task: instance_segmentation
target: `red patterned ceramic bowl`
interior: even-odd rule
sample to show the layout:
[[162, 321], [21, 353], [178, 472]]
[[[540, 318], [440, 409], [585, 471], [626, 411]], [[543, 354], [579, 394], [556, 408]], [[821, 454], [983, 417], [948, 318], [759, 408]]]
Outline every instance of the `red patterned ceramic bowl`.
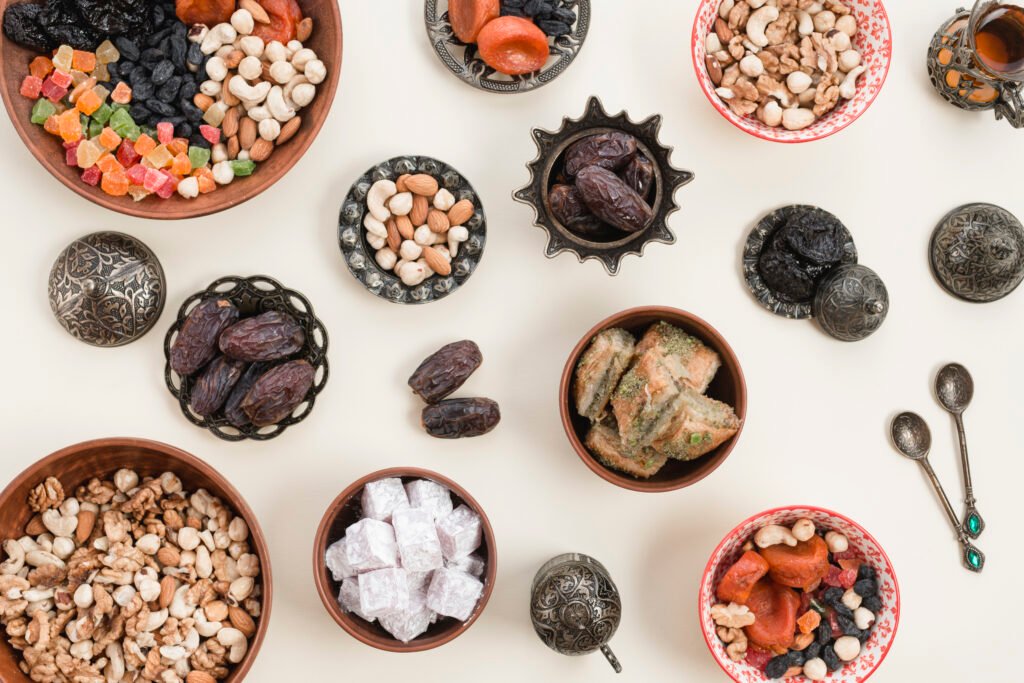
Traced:
[[[762, 683], [768, 680], [763, 672], [744, 662], [732, 662], [727, 655], [724, 644], [718, 639], [710, 612], [712, 605], [716, 603], [715, 588], [727, 570], [743, 554], [742, 546], [762, 527], [773, 524], [790, 526], [800, 518], [809, 518], [820, 528], [837, 531], [847, 536], [850, 550], [858, 552], [876, 570], [883, 607], [878, 613], [870, 637], [863, 646], [860, 655], [841, 669], [828, 675], [825, 680], [831, 683], [861, 683], [869, 679], [881, 664], [893, 643], [899, 622], [900, 600], [898, 583], [890, 561], [876, 540], [857, 523], [835, 512], [812, 506], [786, 506], [760, 513], [744, 521], [731, 531], [712, 553], [703, 575], [698, 600], [698, 615], [705, 640], [714, 658], [730, 678], [738, 683]], [[786, 680], [792, 683], [807, 683], [806, 677], [799, 676]]]
[[769, 141], [787, 143], [800, 143], [822, 139], [840, 131], [852, 123], [866, 111], [878, 95], [886, 79], [892, 57], [892, 33], [888, 16], [881, 0], [843, 0], [844, 4], [851, 7], [858, 23], [858, 32], [853, 38], [853, 45], [861, 52], [867, 71], [859, 77], [857, 93], [853, 99], [842, 101], [840, 105], [806, 129], [795, 131], [766, 126], [754, 117], [741, 117], [730, 110], [716, 93], [706, 67], [706, 38], [713, 30], [722, 0], [701, 0], [695, 20], [692, 37], [692, 58], [698, 81], [702, 89], [716, 110], [732, 124], [750, 134]]

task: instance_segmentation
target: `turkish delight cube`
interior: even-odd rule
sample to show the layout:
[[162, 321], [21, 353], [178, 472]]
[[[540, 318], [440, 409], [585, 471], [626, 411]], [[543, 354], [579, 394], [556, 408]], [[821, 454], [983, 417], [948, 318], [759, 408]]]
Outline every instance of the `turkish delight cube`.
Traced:
[[387, 478], [366, 484], [362, 496], [362, 506], [364, 518], [369, 518], [389, 523], [395, 510], [409, 507], [409, 501], [404, 488], [400, 479], [396, 478]]
[[444, 557], [450, 560], [455, 559], [469, 555], [480, 546], [482, 538], [482, 530], [480, 516], [466, 505], [461, 505], [451, 513], [439, 520], [437, 524], [437, 531]]
[[393, 528], [389, 524], [372, 519], [365, 518], [350, 526], [346, 532], [346, 559], [350, 567], [358, 574], [386, 568], [398, 567], [398, 549]]
[[407, 609], [381, 616], [380, 625], [399, 641], [407, 643], [424, 633], [436, 619], [436, 613], [427, 606], [425, 590], [411, 592]]
[[441, 568], [435, 572], [427, 593], [427, 606], [440, 615], [452, 617], [464, 621], [471, 616], [483, 591], [483, 583], [474, 577], [460, 570], [445, 568]]
[[364, 614], [361, 609], [359, 580], [356, 576], [343, 579], [338, 597], [338, 601], [343, 610], [351, 613], [367, 621], [372, 623], [376, 618]]
[[433, 571], [419, 572], [411, 571], [407, 571], [410, 591], [422, 591], [425, 593], [433, 577]]
[[426, 510], [414, 508], [404, 508], [395, 511], [392, 520], [403, 568], [409, 571], [422, 572], [434, 570], [443, 565], [441, 546], [431, 513]]
[[454, 510], [449, 490], [444, 486], [433, 481], [420, 479], [408, 483], [405, 487], [411, 507], [428, 510], [437, 521]]
[[347, 542], [345, 537], [329, 546], [325, 554], [326, 567], [330, 570], [335, 581], [340, 581], [356, 575], [355, 571], [348, 562], [346, 554], [346, 550]]
[[472, 554], [467, 556], [454, 559], [445, 562], [446, 567], [463, 571], [477, 578], [481, 577], [485, 571], [486, 565], [485, 561], [478, 555]]
[[400, 568], [388, 568], [369, 572], [359, 576], [360, 611], [369, 617], [378, 617], [408, 609], [410, 599], [407, 572]]

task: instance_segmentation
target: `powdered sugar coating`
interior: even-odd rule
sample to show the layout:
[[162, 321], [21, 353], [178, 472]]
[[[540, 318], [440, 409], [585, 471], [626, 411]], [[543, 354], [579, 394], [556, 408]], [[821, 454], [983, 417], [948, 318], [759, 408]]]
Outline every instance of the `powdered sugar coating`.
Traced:
[[404, 569], [396, 568], [390, 568], [369, 572], [359, 576], [359, 590], [360, 608], [363, 614], [373, 617], [380, 617], [408, 609], [410, 596], [407, 573]]
[[346, 578], [342, 583], [338, 597], [338, 601], [341, 606], [346, 612], [350, 612], [363, 619], [371, 623], [375, 621], [375, 617], [368, 616], [362, 612], [360, 597], [359, 580], [356, 576], [351, 578]]
[[362, 497], [363, 518], [369, 518], [384, 522], [390, 522], [394, 511], [409, 507], [409, 500], [401, 480], [397, 478], [387, 478], [365, 484]]
[[381, 626], [397, 639], [402, 642], [407, 643], [424, 633], [437, 618], [437, 614], [426, 605], [426, 589], [410, 591], [409, 602], [407, 608], [401, 611], [382, 616], [380, 620]]
[[330, 545], [325, 554], [325, 560], [327, 568], [331, 571], [334, 581], [340, 581], [355, 576], [356, 572], [348, 562], [346, 550], [347, 544], [347, 540], [343, 537], [342, 539]]
[[353, 570], [357, 573], [364, 573], [370, 571], [398, 566], [398, 549], [393, 529], [389, 524], [372, 519], [363, 519], [348, 528], [346, 532], [346, 559]]
[[471, 616], [483, 591], [483, 583], [474, 577], [462, 571], [448, 568], [441, 568], [435, 572], [427, 593], [427, 606], [439, 614], [452, 617], [464, 621]]
[[411, 507], [428, 510], [432, 514], [434, 521], [439, 520], [451, 513], [453, 509], [453, 505], [450, 493], [447, 488], [433, 481], [421, 479], [410, 482], [405, 486]]
[[479, 515], [466, 505], [461, 505], [450, 514], [438, 521], [437, 526], [437, 531], [444, 557], [449, 560], [461, 558], [470, 554], [480, 546], [482, 539], [482, 527]]
[[432, 514], [427, 510], [415, 508], [407, 508], [395, 511], [392, 521], [403, 568], [409, 571], [427, 572], [443, 566], [442, 550]]

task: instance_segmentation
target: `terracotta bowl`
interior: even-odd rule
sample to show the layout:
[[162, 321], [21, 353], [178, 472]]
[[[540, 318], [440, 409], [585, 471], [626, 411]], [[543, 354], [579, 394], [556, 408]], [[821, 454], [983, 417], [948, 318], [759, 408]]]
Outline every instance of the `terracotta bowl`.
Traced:
[[[279, 180], [296, 164], [313, 142], [325, 121], [335, 97], [342, 65], [342, 24], [338, 3], [333, 0], [298, 0], [305, 14], [314, 20], [314, 32], [305, 45], [314, 50], [327, 67], [328, 77], [317, 89], [317, 94], [312, 104], [302, 110], [303, 123], [295, 137], [280, 148], [249, 177], [237, 179], [229, 185], [219, 187], [216, 191], [187, 200], [176, 193], [168, 200], [150, 197], [136, 203], [129, 196], [113, 197], [83, 182], [80, 177], [80, 170], [66, 165], [60, 140], [44, 131], [42, 127], [31, 123], [29, 117], [34, 101], [19, 94], [21, 81], [28, 72], [28, 64], [38, 53], [15, 43], [0, 32], [0, 91], [12, 123], [25, 144], [40, 163], [57, 179], [76, 193], [101, 206], [126, 215], [150, 219], [184, 219], [209, 215], [239, 205], [263, 192]], [[0, 0], [0, 16], [8, 6], [26, 0]]]
[[667, 322], [698, 338], [720, 355], [722, 364], [706, 394], [710, 397], [731, 405], [742, 422], [745, 418], [747, 405], [746, 384], [742, 369], [732, 349], [719, 332], [706, 322], [693, 314], [675, 308], [656, 306], [646, 306], [623, 311], [603, 320], [586, 333], [570, 354], [561, 377], [559, 400], [562, 423], [571, 445], [584, 464], [606, 481], [630, 490], [647, 493], [659, 493], [685, 488], [698, 482], [710, 474], [722, 464], [732, 451], [741, 436], [743, 427], [731, 438], [703, 457], [689, 462], [670, 459], [658, 473], [649, 479], [640, 479], [605, 466], [585, 447], [583, 442], [590, 423], [588, 419], [579, 415], [571, 398], [575, 371], [578, 361], [595, 335], [604, 330], [615, 327], [623, 328], [639, 337], [651, 325], [660, 321]]
[[[493, 530], [486, 514], [480, 505], [465, 489], [443, 475], [424, 469], [403, 467], [382, 470], [366, 475], [349, 486], [337, 496], [327, 509], [316, 533], [313, 551], [314, 580], [322, 602], [334, 621], [353, 637], [366, 644], [382, 650], [400, 653], [418, 652], [433, 649], [449, 643], [471, 627], [486, 607], [494, 587], [497, 569], [497, 553]], [[465, 504], [479, 515], [482, 521], [483, 535], [482, 545], [476, 552], [485, 560], [484, 591], [472, 615], [464, 622], [449, 618], [440, 618], [427, 632], [408, 643], [403, 643], [393, 637], [377, 623], [370, 623], [356, 616], [343, 611], [337, 600], [341, 584], [334, 580], [326, 565], [325, 554], [328, 547], [342, 537], [347, 527], [361, 519], [361, 493], [367, 483], [391, 477], [400, 477], [404, 483], [417, 479], [431, 480], [448, 488], [452, 494], [454, 506]]]
[[[714, 658], [730, 678], [737, 683], [761, 683], [768, 680], [763, 672], [744, 662], [731, 661], [718, 637], [710, 613], [711, 606], [716, 603], [715, 589], [725, 572], [742, 553], [742, 546], [762, 527], [772, 524], [790, 526], [800, 518], [809, 517], [818, 528], [837, 531], [847, 536], [851, 550], [857, 552], [877, 573], [883, 607], [878, 613], [869, 638], [857, 658], [826, 677], [830, 683], [860, 683], [867, 680], [879, 667], [891, 648], [897, 631], [900, 614], [900, 596], [898, 583], [891, 563], [876, 539], [854, 521], [836, 512], [813, 506], [787, 506], [766, 511], [749, 518], [730, 531], [713, 552], [704, 571], [698, 599], [698, 616], [704, 638]], [[786, 680], [796, 683], [807, 683], [804, 675]]]
[[[174, 472], [183, 482], [185, 490], [204, 488], [228, 504], [233, 511], [244, 518], [250, 530], [250, 543], [261, 564], [260, 584], [263, 596], [262, 615], [257, 621], [257, 630], [242, 661], [233, 667], [224, 683], [238, 683], [245, 679], [262, 645], [269, 621], [272, 603], [272, 577], [270, 555], [265, 538], [255, 515], [242, 496], [226, 479], [209, 465], [190, 454], [166, 444], [135, 438], [106, 438], [68, 446], [36, 462], [21, 473], [0, 494], [0, 538], [20, 537], [33, 514], [26, 502], [30, 490], [50, 476], [57, 477], [67, 493], [93, 477], [108, 477], [121, 468], [131, 468], [141, 476], [157, 476], [166, 471]], [[5, 636], [0, 651], [0, 679], [6, 683], [29, 683], [29, 679], [19, 669], [20, 654], [9, 645]]]
[[888, 74], [892, 56], [892, 32], [890, 22], [882, 0], [843, 0], [852, 10], [858, 21], [859, 32], [853, 37], [853, 44], [862, 54], [867, 71], [859, 77], [857, 93], [853, 99], [846, 101], [805, 129], [797, 131], [768, 127], [753, 117], [741, 117], [732, 112], [715, 92], [716, 87], [710, 78], [706, 65], [706, 38], [713, 30], [721, 0], [702, 0], [698, 8], [693, 28], [691, 48], [693, 63], [700, 86], [715, 109], [733, 125], [756, 137], [774, 142], [789, 143], [808, 142], [825, 138], [842, 130], [851, 124], [867, 110], [879, 94]]

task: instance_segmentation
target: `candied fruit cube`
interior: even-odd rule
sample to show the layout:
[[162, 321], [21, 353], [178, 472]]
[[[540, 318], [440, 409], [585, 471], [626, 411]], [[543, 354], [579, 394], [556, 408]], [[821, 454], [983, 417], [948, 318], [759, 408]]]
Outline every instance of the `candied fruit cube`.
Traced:
[[192, 168], [191, 163], [187, 155], [179, 153], [173, 157], [170, 169], [172, 174], [180, 176], [186, 175], [190, 173]]
[[71, 103], [76, 103], [81, 96], [83, 94], [87, 91], [91, 90], [96, 83], [95, 79], [89, 78], [79, 83], [73, 88], [68, 97]]
[[125, 82], [123, 81], [118, 83], [111, 94], [111, 100], [117, 103], [126, 104], [132, 101], [132, 88]]
[[222, 102], [217, 102], [208, 108], [203, 117], [203, 121], [212, 126], [220, 126], [226, 115], [227, 105]]
[[91, 76], [82, 71], [72, 70], [71, 73], [72, 87], [77, 87], [81, 83], [89, 79]]
[[251, 160], [232, 160], [229, 162], [236, 177], [243, 177], [252, 175], [256, 167], [256, 163]]
[[31, 114], [31, 122], [38, 125], [46, 124], [47, 119], [56, 114], [56, 108], [51, 102], [44, 98], [40, 98], [33, 107]]
[[54, 103], [58, 102], [64, 98], [68, 91], [66, 87], [58, 85], [51, 76], [44, 80], [41, 87], [41, 94], [49, 100]]
[[77, 109], [87, 116], [93, 114], [103, 103], [99, 96], [92, 90], [87, 90], [79, 96], [76, 105]]
[[136, 125], [134, 120], [128, 112], [127, 109], [115, 104], [112, 107], [113, 113], [110, 119], [109, 124], [120, 134], [125, 137], [119, 128], [125, 128]]
[[221, 130], [212, 126], [204, 124], [200, 124], [199, 129], [201, 135], [209, 142], [214, 145], [219, 143], [221, 139]]
[[23, 79], [20, 88], [20, 94], [26, 98], [35, 99], [39, 98], [42, 88], [43, 80], [35, 76], [29, 75]]
[[110, 94], [110, 90], [104, 86], [98, 84], [92, 87], [93, 92], [97, 95], [101, 102], [105, 102]]
[[187, 154], [188, 148], [188, 140], [184, 138], [173, 138], [167, 145], [168, 150], [174, 155], [181, 154]]
[[123, 139], [117, 153], [118, 159], [122, 164], [127, 167], [136, 164], [140, 160], [142, 155], [136, 150], [136, 144], [129, 140]]
[[143, 184], [143, 185], [149, 192], [155, 192], [163, 186], [167, 181], [167, 177], [156, 168], [147, 168]]
[[144, 185], [145, 180], [148, 169], [140, 164], [136, 164], [127, 168], [126, 174], [131, 184], [140, 186]]
[[52, 59], [54, 65], [57, 69], [61, 69], [65, 71], [70, 71], [72, 67], [74, 51], [72, 47], [68, 45], [60, 45]]
[[72, 86], [73, 80], [70, 71], [64, 70], [58, 68], [51, 73], [49, 77], [55, 83], [61, 87], [68, 88]]
[[209, 163], [211, 156], [211, 150], [207, 148], [195, 146], [191, 146], [188, 150], [188, 156], [192, 168], [195, 169], [204, 167]]
[[104, 127], [99, 136], [99, 141], [102, 146], [108, 150], [113, 150], [121, 144], [122, 139], [111, 127]]
[[110, 80], [110, 75], [109, 70], [106, 64], [98, 64], [96, 68], [90, 74], [99, 81], [105, 82]]
[[96, 48], [95, 55], [99, 64], [108, 64], [113, 62], [117, 62], [120, 58], [120, 52], [109, 39], [104, 41]]
[[166, 145], [172, 141], [174, 137], [174, 127], [172, 123], [166, 122], [160, 122], [156, 124], [157, 135], [159, 142]]
[[85, 169], [94, 166], [105, 150], [91, 140], [82, 140], [76, 150], [77, 163], [78, 167]]
[[44, 79], [54, 70], [54, 66], [51, 60], [44, 56], [36, 56], [29, 65], [30, 74], [40, 79]]
[[72, 57], [72, 68], [86, 72], [90, 72], [96, 67], [97, 59], [95, 53], [86, 51], [73, 50]]
[[65, 155], [65, 161], [66, 165], [75, 167], [79, 166], [78, 162], [77, 149], [80, 143], [68, 144], [70, 143], [64, 143]]
[[104, 174], [111, 173], [120, 171], [124, 172], [124, 167], [120, 163], [115, 156], [105, 152], [98, 160], [96, 164]]
[[90, 119], [88, 126], [87, 132], [88, 138], [96, 138], [100, 136], [104, 127], [101, 123], [97, 122], [95, 119]]
[[107, 173], [102, 176], [101, 187], [104, 192], [113, 196], [123, 196], [128, 193], [129, 182], [124, 172], [118, 171], [111, 173]]
[[207, 167], [202, 167], [195, 170], [192, 175], [198, 179], [200, 195], [212, 192], [216, 189], [217, 185], [213, 177], [212, 171]]
[[44, 124], [44, 130], [49, 133], [55, 135], [60, 135], [60, 115], [54, 114], [47, 118]]
[[128, 193], [135, 202], [139, 202], [152, 194], [143, 187], [136, 185], [129, 185]]
[[163, 199], [168, 199], [175, 194], [178, 183], [177, 179], [172, 176], [167, 176], [166, 183], [157, 190], [156, 194]]
[[104, 103], [92, 115], [93, 120], [105, 126], [108, 122], [113, 112], [110, 106]]
[[83, 170], [81, 176], [82, 181], [92, 186], [95, 186], [99, 184], [102, 174], [99, 168], [93, 166]]
[[162, 144], [157, 146], [150, 152], [144, 156], [147, 162], [154, 168], [159, 169], [170, 165], [173, 159], [173, 155], [169, 151], [165, 145]]
[[71, 142], [78, 140], [82, 137], [82, 127], [79, 112], [75, 109], [69, 109], [58, 116], [59, 122], [59, 132], [64, 141]]

